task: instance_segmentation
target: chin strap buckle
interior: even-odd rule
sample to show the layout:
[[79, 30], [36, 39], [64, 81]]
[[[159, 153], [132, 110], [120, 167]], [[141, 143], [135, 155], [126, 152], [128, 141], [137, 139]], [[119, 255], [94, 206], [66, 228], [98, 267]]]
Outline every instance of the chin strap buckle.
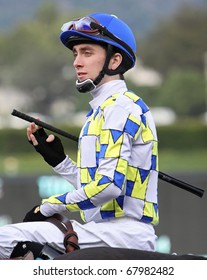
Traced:
[[92, 80], [91, 79], [87, 79], [85, 80], [81, 82], [80, 83], [77, 79], [76, 83], [76, 87], [79, 92], [84, 93], [89, 92], [96, 88], [96, 86]]

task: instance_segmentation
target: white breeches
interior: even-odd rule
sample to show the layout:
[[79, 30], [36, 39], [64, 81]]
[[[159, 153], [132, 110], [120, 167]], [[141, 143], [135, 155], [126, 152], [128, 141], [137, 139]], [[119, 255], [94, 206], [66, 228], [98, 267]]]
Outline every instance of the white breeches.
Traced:
[[[97, 247], [111, 247], [135, 249], [150, 251], [155, 251], [156, 236], [152, 225], [146, 224], [133, 219], [124, 217], [117, 219], [105, 221], [100, 223], [90, 222], [85, 224], [81, 224], [78, 222], [73, 220], [71, 221], [74, 229], [78, 235], [80, 248]], [[0, 227], [0, 258], [9, 258], [13, 249], [19, 241], [31, 241], [38, 242], [42, 244], [48, 243], [60, 250], [65, 251], [63, 243], [64, 235], [56, 226], [49, 222], [27, 222], [23, 223], [11, 224]]]

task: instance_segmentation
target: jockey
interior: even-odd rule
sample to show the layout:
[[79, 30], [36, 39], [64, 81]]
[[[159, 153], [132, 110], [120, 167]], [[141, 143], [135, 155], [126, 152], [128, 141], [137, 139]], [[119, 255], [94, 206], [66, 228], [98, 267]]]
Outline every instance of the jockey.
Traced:
[[[37, 258], [45, 245], [52, 246], [62, 253], [69, 252], [74, 249], [96, 247], [107, 247], [135, 249], [150, 251], [155, 251], [156, 236], [154, 227], [159, 221], [157, 194], [158, 176], [158, 153], [156, 128], [150, 110], [140, 97], [128, 89], [124, 77], [124, 73], [134, 67], [136, 59], [136, 40], [129, 26], [116, 16], [103, 13], [95, 13], [63, 24], [60, 36], [61, 43], [72, 51], [74, 58], [73, 65], [77, 76], [76, 87], [79, 92], [91, 94], [90, 109], [80, 133], [78, 146], [77, 161], [75, 162], [66, 154], [59, 138], [53, 135], [47, 135], [43, 129], [31, 123], [27, 129], [27, 136], [29, 141], [35, 149], [53, 169], [76, 187], [74, 191], [55, 195], [43, 200], [39, 205], [32, 208], [26, 215], [22, 223], [4, 226], [0, 228], [0, 258], [13, 258], [24, 255], [28, 250], [33, 252]], [[59, 215], [65, 212], [70, 213], [78, 210], [82, 216], [83, 224], [74, 220], [70, 221], [69, 231], [67, 226], [65, 231], [60, 229], [54, 219]], [[23, 251], [23, 247], [28, 249]]]
[[[96, 86], [100, 84], [103, 78], [106, 74], [110, 76], [114, 76], [117, 74], [121, 75], [131, 68], [135, 65], [136, 42], [133, 34], [130, 28], [122, 21], [116, 17], [112, 15], [102, 14], [93, 14], [80, 19], [75, 20], [65, 23], [62, 27], [62, 31], [60, 38], [63, 44], [68, 48], [72, 50], [75, 45], [83, 43], [97, 44], [106, 48], [106, 54], [105, 61], [101, 70], [97, 76], [93, 80], [90, 78], [84, 79], [83, 81], [77, 80], [76, 85], [77, 89], [81, 92], [86, 92], [91, 91], [96, 88]], [[116, 69], [112, 69], [109, 67], [109, 63], [112, 56], [116, 51], [122, 56], [122, 60], [119, 65]]]

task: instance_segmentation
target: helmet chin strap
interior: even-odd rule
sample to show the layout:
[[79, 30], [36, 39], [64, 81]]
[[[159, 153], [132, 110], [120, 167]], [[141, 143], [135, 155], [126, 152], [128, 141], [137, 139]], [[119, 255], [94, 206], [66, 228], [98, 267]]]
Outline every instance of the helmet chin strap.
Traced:
[[81, 82], [78, 79], [76, 82], [76, 87], [78, 91], [82, 93], [89, 92], [96, 88], [96, 87], [100, 82], [104, 76], [105, 75], [105, 71], [102, 70], [94, 81], [91, 79], [87, 79]]
[[89, 92], [96, 88], [96, 87], [101, 81], [106, 73], [110, 75], [114, 75], [113, 71], [110, 71], [108, 68], [109, 63], [112, 55], [113, 48], [111, 45], [107, 45], [107, 53], [105, 61], [103, 68], [100, 72], [98, 76], [93, 80], [91, 79], [87, 79], [81, 82], [78, 79], [76, 82], [76, 87], [79, 92], [84, 93]]
[[82, 93], [89, 92], [96, 88], [96, 86], [92, 80], [91, 79], [87, 79], [81, 82], [78, 80], [76, 80], [76, 87], [78, 91]]

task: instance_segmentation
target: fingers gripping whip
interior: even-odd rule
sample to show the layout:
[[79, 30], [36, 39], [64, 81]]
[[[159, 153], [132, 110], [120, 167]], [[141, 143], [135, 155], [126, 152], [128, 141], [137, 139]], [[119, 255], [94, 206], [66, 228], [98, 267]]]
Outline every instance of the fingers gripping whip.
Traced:
[[29, 122], [33, 122], [37, 125], [41, 127], [56, 133], [70, 139], [75, 141], [78, 142], [78, 137], [77, 137], [66, 132], [51, 125], [37, 119], [28, 115], [18, 111], [14, 109], [11, 114], [12, 115], [27, 121]]
[[[46, 129], [63, 136], [76, 142], [78, 142], [78, 137], [77, 137], [66, 132], [51, 125], [39, 120], [32, 117], [28, 115], [18, 111], [14, 109], [11, 114], [12, 115], [27, 121], [29, 122], [33, 122], [37, 125], [41, 127]], [[204, 190], [191, 185], [187, 183], [177, 179], [162, 172], [159, 172], [158, 175], [159, 179], [160, 179], [171, 184], [176, 186], [184, 190], [191, 192], [191, 193], [200, 197], [202, 197], [204, 193]]]

